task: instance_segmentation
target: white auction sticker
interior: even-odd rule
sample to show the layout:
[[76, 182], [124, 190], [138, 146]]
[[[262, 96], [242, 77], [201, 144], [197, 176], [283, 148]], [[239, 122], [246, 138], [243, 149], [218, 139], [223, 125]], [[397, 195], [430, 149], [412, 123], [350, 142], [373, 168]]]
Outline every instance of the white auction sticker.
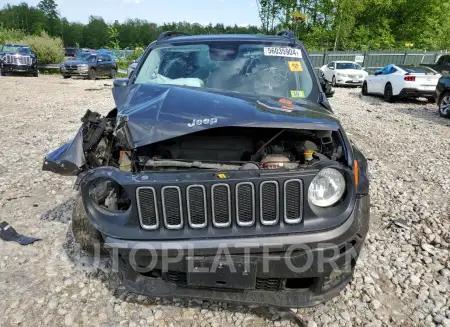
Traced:
[[302, 53], [300, 49], [283, 47], [264, 47], [264, 55], [267, 56], [292, 57], [290, 58], [302, 58]]

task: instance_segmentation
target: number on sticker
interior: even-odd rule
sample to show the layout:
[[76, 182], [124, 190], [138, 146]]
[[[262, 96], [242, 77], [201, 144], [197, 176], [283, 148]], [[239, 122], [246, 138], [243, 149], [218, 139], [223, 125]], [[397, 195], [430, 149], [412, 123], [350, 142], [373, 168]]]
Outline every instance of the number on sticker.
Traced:
[[300, 49], [291, 48], [273, 47], [264, 47], [264, 55], [267, 56], [276, 56], [285, 57], [302, 58], [302, 53]]
[[304, 91], [300, 90], [291, 90], [291, 97], [294, 98], [304, 98], [305, 96]]

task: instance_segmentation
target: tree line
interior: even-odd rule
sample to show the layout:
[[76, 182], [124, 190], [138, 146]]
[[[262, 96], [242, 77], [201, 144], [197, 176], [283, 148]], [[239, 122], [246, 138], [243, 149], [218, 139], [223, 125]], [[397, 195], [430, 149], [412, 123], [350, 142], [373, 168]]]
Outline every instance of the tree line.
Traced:
[[271, 32], [282, 27], [294, 30], [299, 38], [303, 40], [309, 49], [320, 50], [351, 50], [397, 49], [444, 50], [450, 48], [450, 14], [450, 0], [258, 0], [262, 28], [266, 32]]
[[5, 5], [0, 11], [0, 27], [9, 30], [20, 30], [29, 35], [39, 35], [44, 31], [52, 37], [61, 38], [65, 46], [74, 46], [94, 48], [127, 48], [144, 47], [157, 38], [162, 31], [175, 30], [193, 34], [234, 33], [265, 33], [272, 34], [282, 29], [292, 29], [309, 50], [350, 50], [393, 49], [443, 50], [450, 47], [450, 40], [447, 36], [450, 31], [450, 0], [274, 0], [256, 0], [261, 21], [261, 26], [225, 26], [221, 24], [210, 24], [206, 26], [194, 23], [181, 22], [167, 23], [160, 25], [141, 19], [128, 19], [123, 22], [106, 22], [101, 16], [90, 16], [87, 24], [72, 22], [60, 15], [55, 0], [42, 0], [35, 8], [24, 2], [18, 5]]

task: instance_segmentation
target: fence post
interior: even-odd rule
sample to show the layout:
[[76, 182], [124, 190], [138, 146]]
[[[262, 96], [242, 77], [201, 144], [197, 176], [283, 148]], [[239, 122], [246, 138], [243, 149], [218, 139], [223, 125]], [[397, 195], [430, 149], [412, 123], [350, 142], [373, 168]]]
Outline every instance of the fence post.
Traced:
[[405, 51], [405, 55], [403, 61], [403, 65], [407, 64], [406, 63], [406, 61], [408, 54], [408, 53], [409, 52]]
[[365, 66], [366, 62], [367, 58], [366, 58], [368, 53], [367, 50], [363, 52], [364, 58], [362, 63], [362, 67], [365, 67], [368, 68]]
[[322, 65], [321, 66], [325, 65], [326, 63], [327, 52], [325, 49], [322, 59]]

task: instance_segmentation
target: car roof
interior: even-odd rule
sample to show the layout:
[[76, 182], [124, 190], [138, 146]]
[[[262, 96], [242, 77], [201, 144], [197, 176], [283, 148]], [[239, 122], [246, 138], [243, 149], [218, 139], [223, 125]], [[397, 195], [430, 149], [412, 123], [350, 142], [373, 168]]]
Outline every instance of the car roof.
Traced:
[[240, 41], [257, 41], [280, 42], [287, 42], [292, 41], [285, 36], [268, 35], [258, 34], [203, 34], [201, 35], [190, 35], [176, 36], [160, 39], [158, 43], [186, 42], [214, 41], [233, 41], [231, 40]]
[[23, 44], [7, 43], [3, 45], [5, 46], [9, 46], [24, 47], [30, 47], [27, 45]]
[[357, 63], [354, 61], [350, 61], [338, 60], [340, 61], [335, 61], [333, 62], [340, 63]]

